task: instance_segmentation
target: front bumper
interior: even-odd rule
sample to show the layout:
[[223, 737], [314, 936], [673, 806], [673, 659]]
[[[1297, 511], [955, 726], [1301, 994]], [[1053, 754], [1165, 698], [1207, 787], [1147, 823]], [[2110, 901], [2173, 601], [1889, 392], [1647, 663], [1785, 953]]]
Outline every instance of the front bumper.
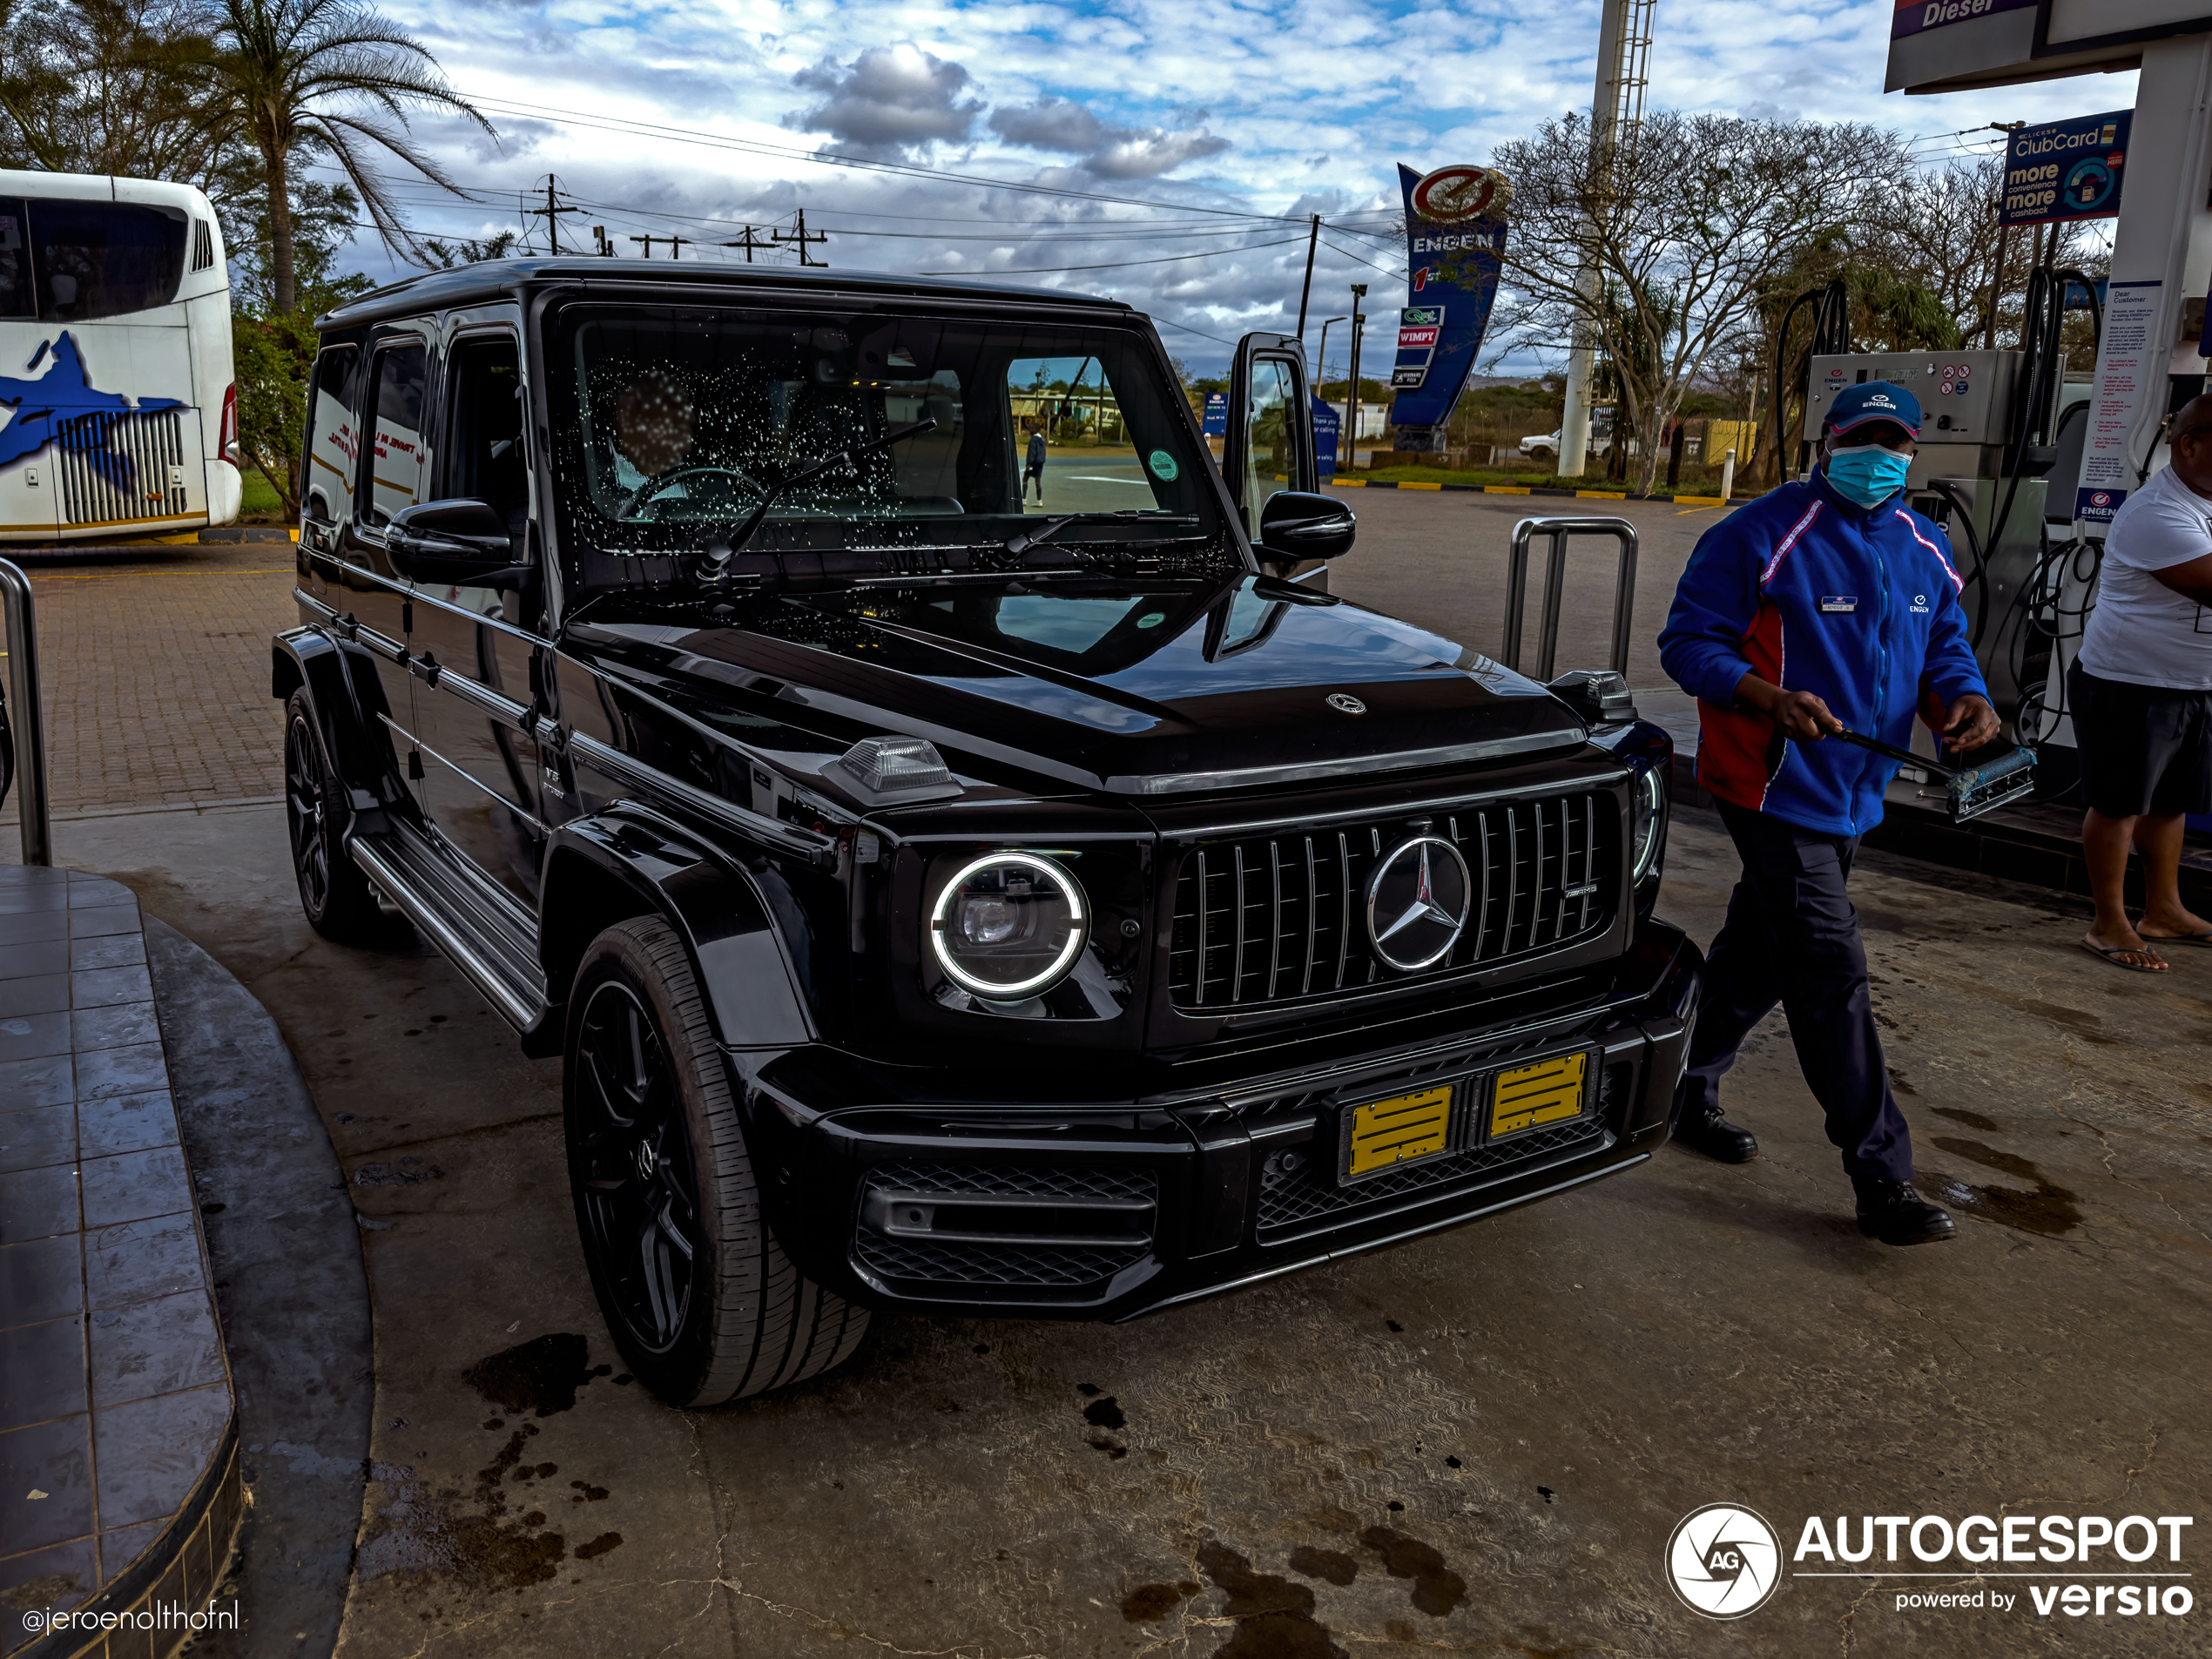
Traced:
[[[1485, 1024], [1481, 1004], [1450, 1038], [1219, 1089], [1122, 1102], [1022, 1105], [870, 1100], [832, 1055], [806, 1049], [729, 1055], [748, 1117], [748, 1140], [772, 1226], [803, 1272], [863, 1305], [1008, 1316], [1119, 1320], [1443, 1228], [1561, 1191], [1640, 1163], [1667, 1139], [1702, 975], [1703, 954], [1675, 927], [1646, 919], [1625, 956], [1568, 988], [1554, 1005]], [[1590, 1103], [1581, 1116], [1491, 1143], [1477, 1130], [1455, 1150], [1345, 1186], [1337, 1181], [1340, 1115], [1358, 1104], [1413, 1091], [1466, 1083], [1527, 1061], [1573, 1050], [1592, 1055]]]

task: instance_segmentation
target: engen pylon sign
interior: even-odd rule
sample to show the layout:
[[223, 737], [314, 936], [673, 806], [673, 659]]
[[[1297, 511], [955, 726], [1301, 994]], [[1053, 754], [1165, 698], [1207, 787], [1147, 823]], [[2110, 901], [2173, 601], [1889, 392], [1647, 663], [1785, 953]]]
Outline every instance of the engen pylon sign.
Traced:
[[[1391, 423], [1400, 428], [1432, 429], [1446, 422], [1475, 362], [1494, 299], [1511, 187], [1501, 173], [1470, 165], [1451, 165], [1422, 174], [1401, 165], [1399, 169], [1405, 204], [1410, 271], [1407, 302], [1399, 316], [1391, 381], [1395, 395]], [[1413, 448], [1436, 448], [1414, 437]]]

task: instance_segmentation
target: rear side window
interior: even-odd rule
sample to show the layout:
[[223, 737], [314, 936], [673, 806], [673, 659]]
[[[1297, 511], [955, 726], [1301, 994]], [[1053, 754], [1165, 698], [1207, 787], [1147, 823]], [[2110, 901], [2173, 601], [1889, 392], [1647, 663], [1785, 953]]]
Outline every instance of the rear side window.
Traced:
[[358, 431], [348, 400], [357, 353], [350, 347], [325, 348], [316, 358], [308, 395], [308, 437], [302, 493], [307, 516], [320, 523], [335, 523], [352, 516], [359, 447]]
[[0, 199], [0, 314], [55, 322], [86, 321], [157, 308], [174, 300], [184, 270], [190, 219], [181, 209], [115, 202]]
[[391, 344], [379, 350], [374, 360], [374, 384], [368, 406], [374, 413], [369, 460], [368, 523], [381, 526], [403, 509], [426, 498], [428, 461], [423, 429], [427, 381], [427, 354], [420, 343]]
[[36, 302], [31, 275], [30, 247], [23, 201], [14, 199], [0, 199], [0, 318], [25, 320], [36, 315]]

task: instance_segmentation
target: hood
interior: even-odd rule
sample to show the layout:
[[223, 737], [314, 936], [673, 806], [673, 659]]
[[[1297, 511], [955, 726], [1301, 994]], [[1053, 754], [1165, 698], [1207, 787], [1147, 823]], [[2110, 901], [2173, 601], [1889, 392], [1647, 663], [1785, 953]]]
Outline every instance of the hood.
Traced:
[[928, 738], [948, 754], [1015, 765], [1085, 789], [1143, 797], [1472, 763], [1573, 746], [1586, 734], [1575, 714], [1535, 684], [1437, 635], [1353, 605], [1247, 575], [1224, 589], [1152, 591], [1014, 582], [959, 591], [771, 597], [752, 601], [719, 629], [649, 631], [704, 676], [727, 682], [732, 669], [771, 679], [777, 698], [883, 733]]

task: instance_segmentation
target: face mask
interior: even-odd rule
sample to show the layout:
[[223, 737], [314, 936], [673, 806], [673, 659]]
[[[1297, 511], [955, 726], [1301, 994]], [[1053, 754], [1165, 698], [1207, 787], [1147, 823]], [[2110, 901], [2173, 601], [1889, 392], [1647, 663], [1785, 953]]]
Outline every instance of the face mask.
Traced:
[[1905, 485], [1912, 456], [1877, 446], [1864, 446], [1835, 450], [1825, 463], [1829, 482], [1842, 495], [1863, 507], [1871, 508]]

